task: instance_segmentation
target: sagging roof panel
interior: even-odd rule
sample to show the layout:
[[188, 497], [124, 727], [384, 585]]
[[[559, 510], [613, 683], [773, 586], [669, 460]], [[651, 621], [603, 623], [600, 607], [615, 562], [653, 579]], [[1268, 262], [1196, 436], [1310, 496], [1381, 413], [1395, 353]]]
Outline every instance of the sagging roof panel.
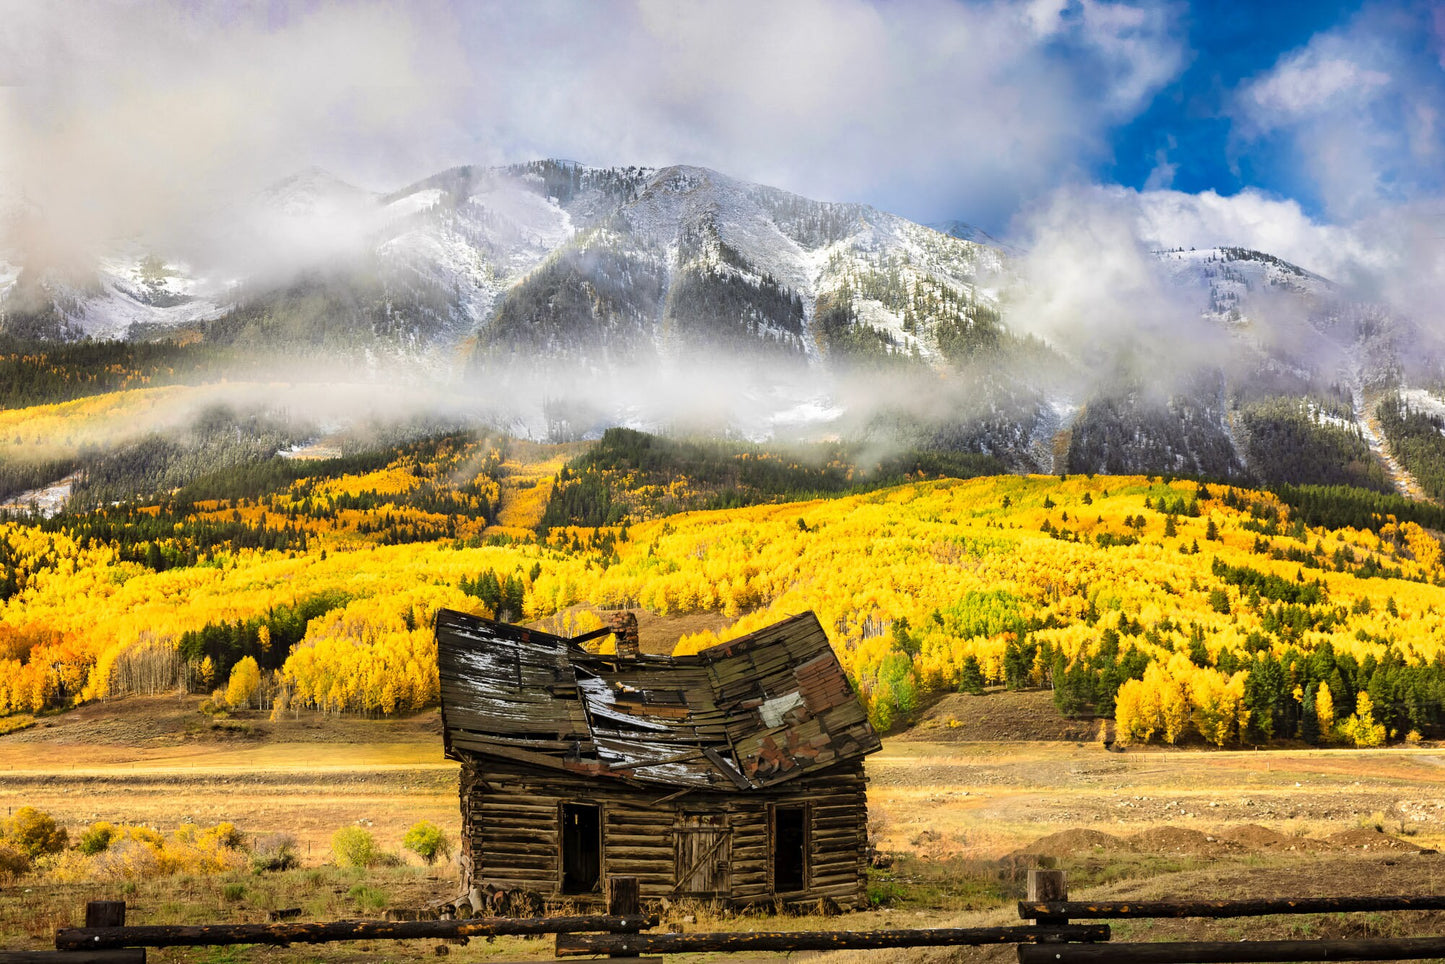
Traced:
[[846, 760], [856, 760], [881, 746], [816, 617], [808, 612], [691, 656], [621, 658], [590, 653], [569, 639], [443, 609], [435, 619], [447, 756], [489, 755], [596, 776], [689, 787], [746, 790], [768, 787]]

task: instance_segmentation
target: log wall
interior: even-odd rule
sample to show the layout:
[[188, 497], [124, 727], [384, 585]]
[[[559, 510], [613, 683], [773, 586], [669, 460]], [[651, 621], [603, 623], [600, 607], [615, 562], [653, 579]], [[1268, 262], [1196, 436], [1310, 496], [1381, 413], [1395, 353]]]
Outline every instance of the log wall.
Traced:
[[[552, 898], [568, 897], [581, 903], [602, 899], [601, 891], [588, 895], [563, 895], [561, 879], [561, 808], [564, 803], [600, 805], [602, 818], [602, 881], [611, 876], [636, 876], [643, 899], [682, 898], [716, 899], [732, 904], [812, 903], [826, 897], [845, 908], [860, 906], [865, 898], [866, 842], [866, 782], [861, 763], [840, 765], [818, 774], [800, 777], [776, 788], [730, 793], [695, 790], [680, 795], [669, 786], [630, 784], [611, 778], [593, 779], [491, 758], [465, 763], [461, 770], [462, 864], [470, 885], [530, 891]], [[773, 809], [798, 806], [807, 808], [805, 889], [777, 894], [773, 882]], [[681, 854], [717, 861], [716, 873], [689, 875]], [[679, 889], [679, 880], [711, 880], [723, 884], [715, 893], [687, 893]], [[679, 846], [684, 834], [704, 834]], [[725, 840], [713, 828], [726, 827]]]

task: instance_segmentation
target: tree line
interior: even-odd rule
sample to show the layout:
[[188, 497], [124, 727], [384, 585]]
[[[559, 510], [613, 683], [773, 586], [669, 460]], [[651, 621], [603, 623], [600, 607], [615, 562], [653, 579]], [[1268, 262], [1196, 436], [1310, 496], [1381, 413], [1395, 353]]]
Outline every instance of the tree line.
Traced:
[[912, 450], [868, 461], [846, 446], [826, 445], [774, 449], [753, 444], [707, 440], [674, 439], [625, 428], [611, 428], [585, 453], [568, 463], [557, 476], [539, 528], [543, 533], [560, 526], [615, 526], [625, 521], [700, 509], [738, 508], [745, 505], [831, 496], [882, 487], [917, 478], [968, 478], [1004, 472], [1004, 465], [991, 455], [941, 450]]

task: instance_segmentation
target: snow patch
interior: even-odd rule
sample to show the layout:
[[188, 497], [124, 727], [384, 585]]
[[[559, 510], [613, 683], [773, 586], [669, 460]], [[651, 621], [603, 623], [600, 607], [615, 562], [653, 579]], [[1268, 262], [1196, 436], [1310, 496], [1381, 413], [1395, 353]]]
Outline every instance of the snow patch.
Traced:
[[73, 485], [79, 478], [79, 473], [73, 473], [47, 486], [21, 493], [10, 500], [0, 504], [0, 511], [18, 513], [35, 514], [43, 518], [50, 518], [62, 511], [71, 494]]
[[1445, 418], [1445, 402], [1435, 395], [1424, 389], [1400, 389], [1399, 394], [1406, 407], [1411, 411], [1425, 414], [1431, 416]]
[[21, 271], [21, 267], [0, 259], [0, 300], [2, 302], [16, 282]]
[[441, 201], [442, 193], [440, 189], [425, 189], [394, 200], [382, 209], [383, 221], [397, 220], [426, 211], [436, 206]]

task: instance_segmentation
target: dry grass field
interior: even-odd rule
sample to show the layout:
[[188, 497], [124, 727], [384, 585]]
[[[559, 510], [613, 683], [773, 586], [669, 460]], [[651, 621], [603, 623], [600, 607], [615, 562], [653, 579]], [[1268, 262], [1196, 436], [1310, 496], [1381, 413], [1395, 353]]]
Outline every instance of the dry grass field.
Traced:
[[[1028, 868], [1050, 858], [1066, 869], [1077, 897], [1219, 897], [1442, 892], [1445, 880], [1445, 749], [1216, 751], [1196, 749], [1106, 751], [1089, 726], [1058, 720], [1044, 694], [947, 697], [909, 734], [890, 738], [868, 764], [873, 828], [879, 849], [895, 860], [869, 884], [879, 907], [841, 920], [802, 916], [783, 923], [760, 916], [722, 922], [705, 907], [672, 906], [666, 920], [681, 929], [812, 928], [1008, 923]], [[0, 891], [0, 947], [39, 949], [49, 944], [55, 927], [77, 923], [86, 899], [124, 898], [134, 922], [264, 921], [270, 909], [301, 906], [307, 919], [378, 916], [387, 908], [416, 908], [456, 892], [455, 868], [406, 865], [363, 872], [330, 866], [329, 839], [337, 828], [361, 824], [395, 852], [406, 828], [424, 818], [450, 829], [457, 823], [456, 766], [442, 759], [436, 713], [390, 722], [306, 716], [275, 722], [240, 715], [217, 721], [200, 713], [196, 698], [152, 697], [123, 700], [42, 719], [32, 728], [0, 737], [0, 808], [39, 807], [76, 832], [96, 819], [171, 828], [231, 820], [249, 837], [281, 832], [295, 836], [304, 866], [296, 871], [59, 884], [26, 877]], [[1441, 932], [1445, 915], [1418, 913], [1230, 921], [1115, 924], [1117, 937], [1347, 936]], [[409, 961], [435, 955], [435, 941], [284, 949], [250, 948], [158, 952], [153, 961]], [[548, 957], [550, 941], [516, 939], [449, 947], [450, 955], [467, 961]], [[1012, 960], [1012, 949], [916, 952], [917, 960]]]

